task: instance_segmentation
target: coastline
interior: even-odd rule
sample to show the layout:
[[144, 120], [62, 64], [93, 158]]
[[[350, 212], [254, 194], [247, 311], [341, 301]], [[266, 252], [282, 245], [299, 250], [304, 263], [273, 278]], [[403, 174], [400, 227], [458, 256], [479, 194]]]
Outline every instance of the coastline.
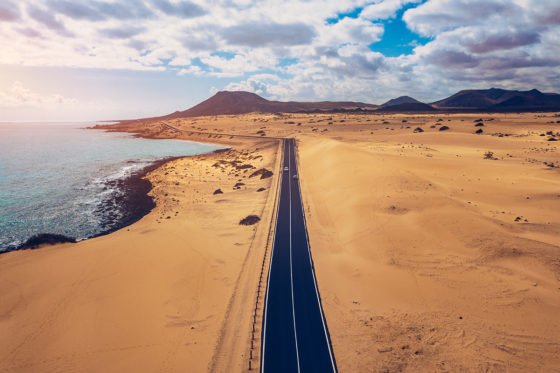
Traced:
[[[101, 232], [87, 237], [81, 238], [72, 237], [56, 233], [46, 232], [41, 232], [30, 237], [23, 243], [19, 246], [0, 251], [0, 255], [10, 252], [22, 250], [33, 250], [42, 248], [48, 245], [54, 245], [64, 243], [75, 243], [110, 234], [133, 224], [151, 212], [156, 206], [155, 202], [149, 194], [153, 187], [152, 183], [147, 179], [147, 175], [151, 172], [163, 166], [169, 162], [183, 157], [179, 156], [159, 159], [123, 178], [109, 181], [108, 185], [121, 191], [121, 193], [114, 193], [111, 198], [105, 201], [98, 207], [97, 211], [102, 217], [100, 224], [103, 227]], [[119, 219], [111, 219], [116, 208], [124, 213]]]
[[[257, 139], [250, 141], [228, 143], [231, 149], [170, 160], [156, 167], [144, 177], [152, 184], [149, 193], [155, 204], [153, 209], [133, 224], [108, 234], [74, 243], [53, 245], [36, 250], [18, 250], [0, 256], [0, 291], [3, 295], [0, 305], [0, 334], [10, 336], [0, 340], [0, 370], [8, 372], [62, 370], [103, 371], [206, 371], [224, 359], [241, 369], [246, 363], [244, 356], [250, 318], [262, 255], [261, 244], [268, 234], [266, 220], [253, 226], [239, 226], [239, 221], [249, 215], [270, 216], [268, 197], [274, 191], [277, 172], [271, 178], [250, 177], [254, 170], [275, 168], [278, 141]], [[231, 341], [235, 342], [236, 353], [224, 355], [223, 347]], [[241, 306], [242, 312], [227, 311], [237, 304]], [[236, 168], [250, 163], [254, 168]], [[213, 194], [219, 188], [223, 194]]]
[[[357, 115], [256, 115], [213, 117], [140, 125], [119, 125], [119, 130], [143, 137], [225, 142], [231, 150], [186, 158], [167, 163], [147, 175], [156, 207], [139, 221], [112, 234], [73, 244], [62, 244], [32, 253], [21, 251], [0, 257], [0, 333], [11, 337], [0, 341], [0, 370], [9, 372], [70, 370], [101, 371], [248, 371], [251, 322], [265, 241], [266, 217], [254, 226], [239, 226], [241, 218], [270, 210], [273, 181], [278, 175], [271, 138], [257, 138], [257, 133], [298, 138], [303, 199], [317, 279], [339, 369], [343, 371], [379, 370], [434, 371], [444, 365], [451, 370], [547, 370], [558, 366], [558, 267], [555, 261], [560, 229], [558, 183], [560, 160], [559, 143], [547, 141], [547, 132], [558, 129], [546, 115], [387, 115], [378, 119]], [[245, 164], [275, 170], [273, 179], [257, 180], [242, 171]], [[478, 118], [484, 118], [483, 134], [476, 134]], [[494, 159], [485, 158], [485, 151], [494, 151]], [[437, 129], [445, 121], [448, 131]], [[167, 123], [181, 130], [172, 132]]]
[[[185, 157], [197, 156], [197, 154], [191, 155], [169, 156], [153, 160], [146, 165], [121, 178], [115, 179], [109, 179], [105, 181], [105, 189], [113, 190], [109, 198], [100, 201], [94, 213], [99, 217], [99, 226], [97, 232], [90, 232], [86, 235], [75, 235], [59, 232], [55, 229], [37, 232], [30, 235], [18, 243], [2, 247], [0, 251], [0, 255], [10, 252], [22, 250], [32, 250], [63, 243], [74, 243], [110, 234], [133, 224], [148, 214], [156, 207], [155, 202], [149, 194], [153, 187], [146, 175], [172, 161]], [[118, 122], [111, 122], [107, 124], [81, 128], [87, 130], [92, 129], [107, 132], [119, 132], [126, 133], [134, 137], [149, 139], [162, 139], [162, 137], [152, 136], [133, 132], [129, 130], [115, 131], [109, 127], [120, 123]], [[226, 142], [216, 143], [203, 140], [197, 141], [181, 138], [176, 140], [219, 146], [223, 146]], [[213, 151], [216, 152], [223, 151], [230, 148], [221, 148]], [[167, 135], [164, 139], [170, 139]]]

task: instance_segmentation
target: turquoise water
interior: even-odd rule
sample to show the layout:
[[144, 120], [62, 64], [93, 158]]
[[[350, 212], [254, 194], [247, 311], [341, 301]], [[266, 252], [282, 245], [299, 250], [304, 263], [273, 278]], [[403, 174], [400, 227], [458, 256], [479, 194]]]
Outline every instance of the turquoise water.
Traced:
[[126, 134], [84, 129], [84, 124], [60, 124], [30, 123], [0, 124], [0, 252], [16, 247], [37, 233], [54, 233], [82, 239], [101, 233], [105, 228], [101, 223], [108, 213], [114, 216], [124, 213], [115, 205], [113, 211], [107, 211], [107, 202], [123, 191], [116, 181], [121, 180], [160, 159], [168, 157], [200, 154], [214, 151], [221, 146], [178, 140], [156, 140], [136, 138]]

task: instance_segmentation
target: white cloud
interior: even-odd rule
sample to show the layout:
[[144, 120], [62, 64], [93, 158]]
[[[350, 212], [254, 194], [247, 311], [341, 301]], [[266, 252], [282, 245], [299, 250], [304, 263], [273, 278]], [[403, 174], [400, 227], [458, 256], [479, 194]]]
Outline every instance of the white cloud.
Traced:
[[[560, 5], [558, 0], [428, 0], [422, 3], [418, 0], [334, 0], [312, 1], [290, 0], [217, 0], [210, 2], [199, 0], [86, 0], [77, 2], [69, 0], [4, 0], [0, 6], [0, 38], [2, 45], [0, 64], [162, 71], [173, 71], [177, 74], [236, 80], [225, 88], [251, 90], [277, 99], [360, 99], [366, 101], [379, 101], [405, 93], [427, 100], [439, 98], [461, 88], [496, 86], [560, 90]], [[382, 39], [385, 31], [383, 21], [394, 17], [405, 4], [415, 4], [413, 8], [406, 11], [403, 18], [410, 29], [432, 39], [427, 45], [417, 45], [410, 56], [390, 57], [371, 51], [368, 46]], [[357, 18], [346, 17], [333, 23], [327, 21], [359, 7], [364, 8]]]
[[407, 4], [412, 3], [417, 3], [421, 0], [375, 0], [374, 3], [364, 8], [360, 15], [360, 17], [371, 20], [378, 20], [383, 19], [392, 18], [396, 15], [397, 11]]
[[68, 98], [56, 93], [50, 94], [40, 94], [24, 86], [19, 81], [15, 81], [9, 88], [3, 91], [0, 91], [0, 107], [49, 107], [67, 105], [76, 105], [78, 101], [72, 98]]

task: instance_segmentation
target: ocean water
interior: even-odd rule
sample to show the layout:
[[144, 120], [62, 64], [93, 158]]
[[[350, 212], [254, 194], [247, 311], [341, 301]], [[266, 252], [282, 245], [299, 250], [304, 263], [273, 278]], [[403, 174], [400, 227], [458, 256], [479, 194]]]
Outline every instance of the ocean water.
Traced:
[[0, 123], [0, 252], [15, 248], [32, 236], [41, 233], [62, 234], [80, 240], [100, 234], [107, 229], [108, 215], [114, 223], [124, 213], [119, 205], [111, 202], [124, 193], [122, 180], [163, 158], [207, 153], [222, 148], [221, 146], [178, 140], [157, 140], [136, 138], [127, 134], [85, 129], [90, 124]]

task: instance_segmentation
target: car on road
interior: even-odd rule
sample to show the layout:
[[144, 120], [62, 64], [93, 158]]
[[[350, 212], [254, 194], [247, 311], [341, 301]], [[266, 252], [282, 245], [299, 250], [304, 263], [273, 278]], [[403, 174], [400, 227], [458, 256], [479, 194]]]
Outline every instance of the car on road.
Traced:
[[293, 179], [298, 179], [298, 178], [297, 174], [294, 174], [293, 177]]
[[288, 166], [284, 167], [284, 172], [286, 172], [290, 169], [287, 167]]

